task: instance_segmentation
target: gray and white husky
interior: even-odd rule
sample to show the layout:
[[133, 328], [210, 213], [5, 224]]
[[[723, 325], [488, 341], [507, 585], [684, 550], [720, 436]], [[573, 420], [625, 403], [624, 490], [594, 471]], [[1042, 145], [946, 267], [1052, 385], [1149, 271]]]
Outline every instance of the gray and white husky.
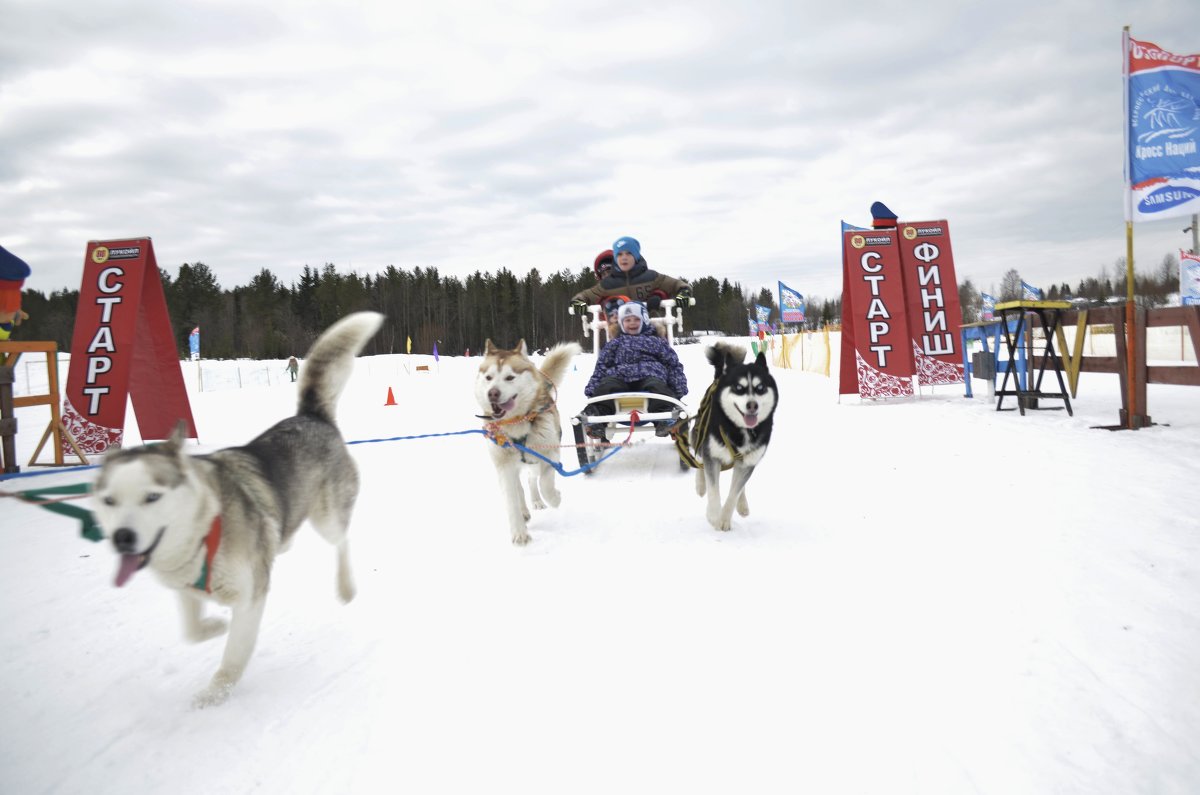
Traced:
[[[714, 368], [714, 380], [697, 415], [697, 421], [691, 430], [693, 447], [700, 455], [703, 467], [696, 470], [695, 489], [700, 497], [707, 495], [706, 518], [716, 530], [729, 531], [734, 507], [742, 517], [750, 514], [745, 488], [755, 468], [767, 451], [773, 427], [774, 413], [778, 403], [778, 388], [767, 367], [765, 354], [759, 353], [751, 363], [744, 363], [746, 348], [728, 343], [717, 343], [707, 350], [707, 357]], [[720, 472], [731, 467], [733, 472], [728, 494], [722, 505], [720, 494]]]
[[[549, 351], [539, 368], [528, 356], [524, 339], [512, 350], [496, 348], [489, 338], [476, 378], [475, 395], [489, 428], [498, 440], [502, 436], [555, 462], [560, 463], [561, 424], [556, 402], [556, 388], [572, 358], [581, 351], [579, 343], [565, 343], [557, 345]], [[531, 540], [526, 527], [531, 515], [522, 490], [519, 473], [524, 464], [534, 467], [528, 477], [529, 498], [535, 510], [559, 506], [561, 498], [554, 481], [555, 468], [539, 458], [511, 446], [491, 444], [490, 453], [498, 474], [509, 521], [512, 543], [523, 546]]]
[[203, 616], [207, 598], [232, 609], [222, 662], [208, 686], [195, 696], [198, 707], [222, 703], [243, 674], [257, 641], [274, 558], [288, 546], [297, 529], [307, 519], [337, 550], [336, 594], [346, 603], [356, 595], [347, 546], [347, 528], [359, 488], [358, 472], [335, 423], [336, 402], [353, 368], [353, 359], [380, 326], [384, 316], [371, 311], [348, 315], [323, 333], [308, 352], [299, 380], [297, 412], [244, 445], [193, 457], [183, 452], [185, 426], [181, 424], [166, 443], [119, 451], [106, 456], [94, 487], [95, 516], [121, 557], [115, 583], [123, 587], [142, 567], [154, 571], [162, 583], [179, 592], [185, 636], [194, 643], [218, 636], [227, 630], [224, 619]]

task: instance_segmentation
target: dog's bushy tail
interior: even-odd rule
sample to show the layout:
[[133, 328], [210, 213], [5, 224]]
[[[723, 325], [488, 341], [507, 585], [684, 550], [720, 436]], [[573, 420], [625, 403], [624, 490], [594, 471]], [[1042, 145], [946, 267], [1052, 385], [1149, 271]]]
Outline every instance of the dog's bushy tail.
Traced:
[[353, 369], [353, 360], [369, 339], [376, 333], [385, 317], [377, 312], [358, 312], [341, 319], [320, 335], [306, 355], [300, 372], [297, 414], [314, 416], [335, 424], [337, 401]]
[[715, 368], [715, 377], [719, 378], [726, 368], [731, 365], [740, 364], [744, 361], [746, 354], [746, 347], [726, 342], [719, 342], [709, 347], [706, 353], [708, 360]]
[[550, 350], [539, 367], [542, 373], [556, 386], [560, 384], [567, 367], [573, 358], [581, 352], [581, 346], [575, 342], [561, 343]]

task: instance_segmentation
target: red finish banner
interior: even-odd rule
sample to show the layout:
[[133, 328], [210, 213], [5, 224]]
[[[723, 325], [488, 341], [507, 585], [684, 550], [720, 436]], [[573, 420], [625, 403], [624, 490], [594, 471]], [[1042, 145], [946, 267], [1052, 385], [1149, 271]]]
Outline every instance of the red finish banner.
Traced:
[[88, 243], [72, 341], [70, 366], [64, 398], [62, 420], [85, 453], [98, 454], [122, 442], [127, 402], [132, 402], [142, 439], [166, 439], [181, 418], [188, 424], [190, 438], [197, 436], [183, 379], [155, 256], [150, 238]]
[[[913, 357], [904, 292], [904, 285], [896, 230], [875, 230], [847, 231], [843, 233], [844, 269], [842, 349], [842, 367], [839, 390], [843, 394], [857, 391], [864, 398], [887, 398], [913, 395]], [[853, 367], [846, 367], [852, 355]]]
[[962, 318], [947, 220], [903, 222], [898, 225], [900, 258], [916, 374], [920, 385], [964, 384], [964, 367], [958, 340], [958, 331]]

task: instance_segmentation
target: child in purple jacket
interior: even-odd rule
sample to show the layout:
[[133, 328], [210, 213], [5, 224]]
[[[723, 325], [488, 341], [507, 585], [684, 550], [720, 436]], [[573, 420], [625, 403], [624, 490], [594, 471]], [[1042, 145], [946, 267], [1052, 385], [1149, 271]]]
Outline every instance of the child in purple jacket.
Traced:
[[[646, 306], [640, 302], [632, 301], [621, 305], [617, 314], [620, 333], [608, 341], [600, 351], [594, 371], [584, 390], [586, 397], [592, 397], [619, 392], [650, 392], [680, 398], [687, 393], [686, 375], [676, 353], [666, 340], [656, 334], [650, 322]], [[614, 408], [610, 401], [592, 404], [587, 408], [590, 414], [613, 414]], [[672, 404], [651, 400], [648, 409], [653, 412], [671, 411]], [[664, 436], [668, 434], [672, 422], [665, 420], [655, 422], [657, 435]], [[588, 426], [593, 432], [602, 433], [601, 426]]]

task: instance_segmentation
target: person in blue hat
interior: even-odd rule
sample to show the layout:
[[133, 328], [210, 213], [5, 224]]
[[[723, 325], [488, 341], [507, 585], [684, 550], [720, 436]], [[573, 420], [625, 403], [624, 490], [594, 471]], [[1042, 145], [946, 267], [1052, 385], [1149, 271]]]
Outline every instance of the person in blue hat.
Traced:
[[[639, 301], [622, 303], [617, 312], [619, 331], [600, 350], [594, 371], [583, 391], [587, 397], [630, 391], [657, 393], [680, 399], [688, 390], [685, 371], [675, 351], [666, 340], [656, 334], [651, 324], [646, 306]], [[587, 409], [588, 414], [612, 414], [614, 409], [611, 401], [590, 404]], [[651, 412], [670, 412], [672, 404], [650, 400], [648, 407]], [[660, 420], [655, 423], [656, 435], [665, 436], [670, 432], [671, 421]], [[590, 424], [586, 427], [590, 436], [603, 437], [603, 425]]]
[[31, 273], [31, 269], [25, 261], [0, 246], [0, 341], [9, 339], [15, 327], [29, 316], [21, 310], [21, 291], [25, 280]]
[[577, 313], [582, 314], [590, 303], [605, 305], [611, 299], [621, 295], [626, 300], [644, 302], [650, 310], [657, 309], [663, 297], [671, 296], [690, 303], [692, 290], [687, 282], [652, 271], [641, 253], [640, 244], [636, 238], [626, 236], [617, 239], [611, 247], [617, 266], [595, 285], [572, 296], [571, 303]]

